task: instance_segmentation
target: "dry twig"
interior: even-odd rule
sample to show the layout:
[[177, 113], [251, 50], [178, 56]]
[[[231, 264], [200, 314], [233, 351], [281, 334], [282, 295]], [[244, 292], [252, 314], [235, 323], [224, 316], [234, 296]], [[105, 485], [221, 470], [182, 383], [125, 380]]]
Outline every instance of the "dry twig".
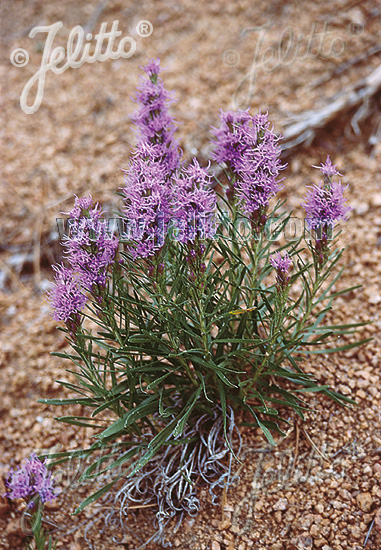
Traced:
[[313, 449], [317, 452], [320, 457], [329, 464], [331, 465], [331, 463], [330, 461], [315, 444], [312, 439], [304, 429], [302, 429], [302, 431], [308, 441]]
[[337, 66], [331, 71], [325, 75], [311, 83], [308, 89], [310, 91], [345, 71], [351, 67], [362, 62], [367, 60], [370, 57], [380, 52], [381, 52], [381, 45], [377, 44], [371, 47], [365, 52], [346, 61]]
[[[303, 144], [307, 145], [311, 144], [316, 134], [316, 130], [325, 126], [345, 111], [349, 109], [363, 104], [381, 90], [381, 64], [370, 74], [364, 79], [347, 88], [334, 97], [329, 100], [325, 106], [318, 110], [305, 112], [293, 117], [292, 123], [288, 124], [283, 132], [283, 138], [282, 149], [286, 151], [298, 145]], [[365, 113], [361, 113], [362, 119]]]

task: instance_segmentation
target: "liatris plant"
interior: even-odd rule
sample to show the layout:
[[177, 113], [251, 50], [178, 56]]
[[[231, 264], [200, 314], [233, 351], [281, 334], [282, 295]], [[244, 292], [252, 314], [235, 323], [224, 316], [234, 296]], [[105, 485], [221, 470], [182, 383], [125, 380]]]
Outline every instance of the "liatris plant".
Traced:
[[[36, 454], [32, 453], [30, 457], [25, 464], [15, 471], [11, 470], [6, 485], [9, 491], [2, 495], [12, 499], [23, 499], [27, 504], [26, 513], [30, 515], [31, 529], [34, 539], [36, 550], [51, 550], [56, 547], [57, 542], [53, 545], [52, 537], [47, 535], [42, 527], [43, 509], [45, 503], [55, 499], [59, 493], [53, 486], [53, 481], [51, 477], [51, 473], [45, 464], [38, 459]], [[33, 547], [28, 544], [29, 549]]]
[[[170, 96], [159, 79], [159, 61], [151, 61], [145, 69], [149, 78], [141, 83], [137, 97], [139, 107], [134, 119], [140, 130], [138, 143], [125, 170], [125, 184], [119, 193], [122, 199], [119, 241], [108, 229], [99, 207], [88, 197], [77, 199], [70, 215], [72, 230], [64, 241], [66, 265], [56, 267], [56, 282], [50, 296], [55, 319], [62, 322], [73, 351], [54, 354], [74, 362], [77, 383], [59, 382], [75, 394], [67, 399], [50, 399], [42, 402], [63, 406], [82, 405], [86, 416], [64, 416], [57, 420], [94, 429], [94, 442], [86, 449], [53, 455], [60, 460], [81, 455], [90, 461], [80, 480], [96, 483], [97, 489], [78, 506], [77, 513], [99, 498], [114, 498], [121, 517], [129, 513], [129, 506], [156, 505], [157, 531], [152, 540], [162, 540], [165, 523], [176, 514], [196, 514], [199, 508], [196, 479], [208, 484], [213, 495], [217, 487], [232, 483], [232, 459], [240, 454], [240, 425], [258, 427], [272, 446], [291, 421], [290, 411], [303, 418], [308, 405], [305, 394], [318, 391], [342, 404], [354, 402], [317, 381], [302, 369], [305, 358], [311, 363], [316, 354], [326, 354], [356, 347], [363, 342], [347, 342], [337, 345], [337, 337], [352, 333], [357, 325], [323, 326], [335, 297], [346, 291], [332, 291], [340, 273], [333, 273], [343, 251], [335, 250], [327, 232], [347, 213], [341, 184], [331, 178], [340, 175], [328, 159], [321, 169], [326, 180], [309, 191], [304, 205], [314, 240], [305, 246], [303, 234], [275, 248], [290, 219], [275, 196], [280, 188], [280, 139], [271, 126], [266, 113], [253, 116], [247, 111], [221, 113], [221, 126], [214, 130], [212, 159], [219, 163], [225, 176], [221, 182], [194, 158], [188, 165], [180, 162], [180, 151], [174, 138], [175, 124], [168, 111]], [[238, 228], [247, 223], [250, 233], [243, 237]], [[269, 236], [268, 227], [276, 228]]]

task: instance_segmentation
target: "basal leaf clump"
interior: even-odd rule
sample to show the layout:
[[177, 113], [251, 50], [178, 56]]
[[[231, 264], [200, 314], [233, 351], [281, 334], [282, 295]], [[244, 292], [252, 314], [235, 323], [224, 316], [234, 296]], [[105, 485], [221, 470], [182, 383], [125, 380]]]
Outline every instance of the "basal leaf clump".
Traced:
[[[65, 265], [56, 266], [56, 283], [49, 296], [56, 320], [61, 321], [73, 351], [55, 354], [73, 362], [77, 384], [62, 382], [75, 394], [69, 399], [44, 400], [45, 404], [82, 405], [88, 416], [65, 416], [59, 420], [88, 427], [94, 424], [94, 443], [81, 453], [90, 463], [82, 473], [82, 480], [93, 480], [99, 489], [78, 506], [77, 512], [98, 498], [113, 498], [126, 515], [132, 503], [156, 504], [157, 530], [152, 540], [162, 540], [165, 523], [176, 514], [196, 514], [200, 505], [197, 495], [198, 485], [206, 482], [213, 493], [217, 486], [227, 486], [233, 481], [232, 462], [240, 455], [240, 424], [259, 428], [273, 446], [292, 420], [291, 412], [302, 418], [308, 406], [304, 392], [320, 392], [341, 403], [352, 402], [303, 371], [303, 360], [312, 361], [315, 353], [324, 354], [356, 347], [362, 342], [337, 344], [337, 336], [353, 333], [356, 324], [324, 327], [324, 318], [331, 309], [335, 293], [332, 288], [341, 273], [335, 270], [343, 252], [335, 248], [335, 223], [345, 219], [348, 209], [338, 170], [328, 159], [320, 168], [324, 180], [310, 187], [304, 202], [307, 218], [307, 232], [288, 240], [283, 237], [291, 216], [276, 197], [281, 187], [280, 139], [263, 112], [253, 116], [247, 111], [221, 112], [219, 128], [213, 128], [211, 159], [221, 166], [214, 170], [195, 159], [186, 164], [174, 136], [176, 125], [168, 110], [172, 100], [161, 79], [159, 61], [153, 60], [145, 67], [146, 77], [141, 83], [135, 98], [139, 106], [133, 118], [138, 127], [138, 142], [131, 155], [120, 194], [119, 234], [112, 234], [104, 214], [90, 197], [76, 198], [71, 215], [70, 233], [64, 238]], [[72, 456], [71, 452], [54, 455], [61, 460]]]

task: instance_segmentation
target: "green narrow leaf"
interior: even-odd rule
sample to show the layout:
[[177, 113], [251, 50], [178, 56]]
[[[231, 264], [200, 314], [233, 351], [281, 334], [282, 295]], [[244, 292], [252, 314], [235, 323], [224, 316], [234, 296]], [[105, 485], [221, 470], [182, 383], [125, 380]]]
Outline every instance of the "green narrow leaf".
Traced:
[[274, 446], [278, 446], [277, 445], [270, 431], [265, 422], [262, 421], [253, 413], [257, 423], [260, 428], [263, 432], [270, 445]]
[[76, 509], [74, 513], [74, 515], [78, 515], [85, 507], [94, 502], [102, 496], [110, 489], [114, 486], [116, 482], [120, 479], [121, 475], [119, 475], [116, 479], [110, 482], [95, 492], [93, 493], [82, 502]]

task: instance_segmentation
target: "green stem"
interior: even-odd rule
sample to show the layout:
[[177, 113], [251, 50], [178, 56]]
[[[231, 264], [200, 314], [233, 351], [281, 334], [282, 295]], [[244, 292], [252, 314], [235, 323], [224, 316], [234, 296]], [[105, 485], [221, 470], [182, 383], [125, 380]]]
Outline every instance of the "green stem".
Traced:
[[[174, 352], [178, 351], [178, 344], [175, 340], [172, 334], [170, 324], [167, 318], [163, 300], [164, 296], [168, 299], [167, 289], [162, 277], [159, 277], [157, 281], [159, 291], [158, 296], [158, 302], [159, 310], [161, 315], [165, 320], [165, 322], [168, 338]], [[181, 364], [184, 368], [187, 375], [192, 384], [196, 387], [200, 386], [199, 385], [192, 372], [186, 359], [185, 359], [179, 354], [178, 358]], [[157, 265], [160, 261], [158, 258]]]
[[263, 361], [257, 369], [252, 380], [248, 386], [248, 390], [255, 385], [267, 364], [269, 359], [271, 356], [271, 352], [274, 348], [275, 343], [280, 331], [281, 331], [283, 320], [283, 315], [284, 308], [286, 301], [286, 295], [278, 294], [276, 298], [275, 315], [272, 319], [270, 327], [269, 340]]

